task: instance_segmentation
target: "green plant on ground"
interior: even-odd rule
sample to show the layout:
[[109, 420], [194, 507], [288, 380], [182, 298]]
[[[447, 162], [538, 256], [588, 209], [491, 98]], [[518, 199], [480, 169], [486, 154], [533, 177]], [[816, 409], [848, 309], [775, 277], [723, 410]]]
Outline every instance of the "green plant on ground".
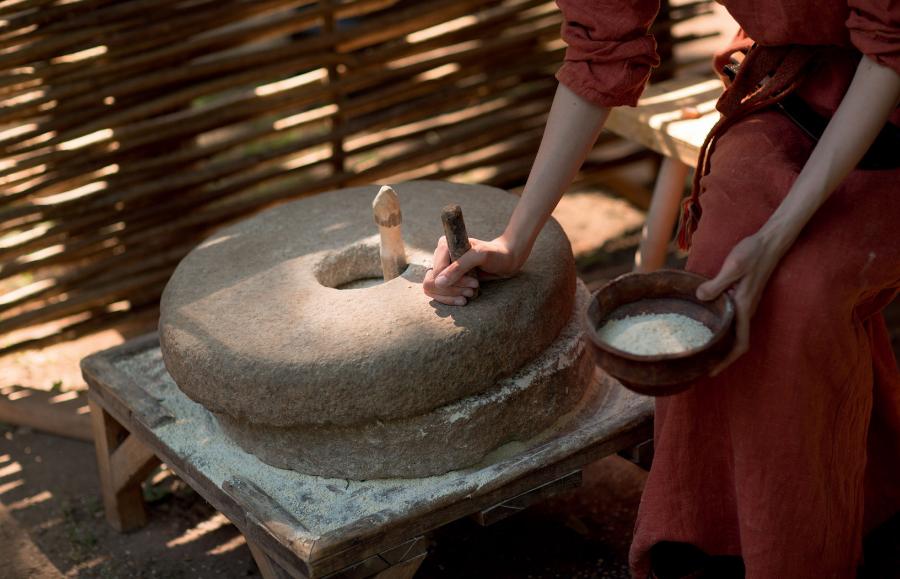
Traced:
[[95, 554], [98, 544], [98, 540], [92, 527], [94, 515], [101, 507], [98, 500], [92, 497], [81, 502], [82, 504], [68, 500], [61, 501], [60, 512], [69, 546], [70, 558], [74, 561], [79, 562], [87, 560]]

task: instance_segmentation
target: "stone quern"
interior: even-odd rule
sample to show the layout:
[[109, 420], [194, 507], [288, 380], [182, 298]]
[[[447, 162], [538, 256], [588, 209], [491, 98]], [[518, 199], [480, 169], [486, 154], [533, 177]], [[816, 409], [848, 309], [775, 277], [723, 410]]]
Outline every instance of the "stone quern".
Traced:
[[449, 204], [462, 205], [470, 235], [487, 240], [501, 233], [518, 198], [498, 188], [416, 180], [394, 186], [402, 207], [408, 266], [401, 276], [382, 283], [377, 232], [370, 213], [377, 186], [343, 189], [280, 205], [223, 229], [192, 251], [178, 266], [163, 294], [159, 328], [165, 366], [183, 392], [212, 412], [237, 444], [272, 465], [318, 475], [357, 479], [428, 476], [471, 465], [505, 442], [526, 440], [548, 427], [577, 404], [589, 383], [594, 364], [583, 337], [581, 318], [590, 295], [576, 277], [570, 244], [558, 224], [552, 219], [540, 234], [530, 258], [515, 278], [483, 283], [480, 297], [463, 308], [437, 304], [422, 293], [421, 283], [442, 229], [440, 209]]

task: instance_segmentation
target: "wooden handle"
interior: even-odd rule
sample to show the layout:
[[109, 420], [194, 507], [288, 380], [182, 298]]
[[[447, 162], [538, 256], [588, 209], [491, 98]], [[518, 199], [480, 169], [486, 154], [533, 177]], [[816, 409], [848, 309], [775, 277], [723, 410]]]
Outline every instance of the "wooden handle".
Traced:
[[455, 261], [471, 249], [471, 245], [469, 241], [460, 205], [447, 205], [442, 210], [441, 217], [450, 254], [451, 261]]
[[[451, 261], [456, 261], [472, 248], [471, 247], [461, 209], [459, 205], [454, 204], [445, 206], [442, 210], [441, 217], [450, 255]], [[478, 277], [477, 267], [471, 271], [470, 275]], [[475, 287], [473, 298], [479, 296], [479, 289]]]
[[390, 186], [382, 186], [373, 202], [373, 211], [375, 223], [378, 225], [380, 237], [380, 256], [384, 282], [397, 277], [406, 269], [407, 263], [404, 244], [401, 231], [402, 215], [398, 196]]

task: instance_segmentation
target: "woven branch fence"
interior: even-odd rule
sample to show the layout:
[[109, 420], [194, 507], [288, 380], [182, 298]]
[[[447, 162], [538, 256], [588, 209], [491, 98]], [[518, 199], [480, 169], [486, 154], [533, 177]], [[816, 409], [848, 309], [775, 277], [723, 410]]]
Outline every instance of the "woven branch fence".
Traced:
[[[155, 316], [161, 290], [178, 261], [214, 228], [280, 201], [345, 186], [419, 178], [438, 178], [511, 187], [523, 182], [535, 153], [556, 84], [553, 75], [562, 60], [561, 17], [554, 3], [542, 0], [0, 0], [0, 288], [0, 355], [96, 331], [133, 316]], [[673, 38], [671, 25], [708, 12], [708, 1], [665, 7], [655, 26], [662, 53], [695, 37]]]

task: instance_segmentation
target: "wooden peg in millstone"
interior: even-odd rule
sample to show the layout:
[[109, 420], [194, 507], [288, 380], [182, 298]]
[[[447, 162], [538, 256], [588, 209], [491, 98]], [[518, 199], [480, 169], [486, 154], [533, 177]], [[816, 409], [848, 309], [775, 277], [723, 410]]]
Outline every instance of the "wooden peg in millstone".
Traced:
[[[451, 262], [456, 261], [462, 257], [471, 247], [461, 209], [460, 205], [452, 204], [444, 207], [441, 213], [441, 217], [450, 255]], [[473, 298], [479, 296], [479, 288], [474, 288]], [[477, 277], [477, 268], [469, 274]]]
[[401, 231], [402, 216], [398, 197], [395, 191], [389, 186], [382, 186], [373, 202], [374, 222], [378, 225], [380, 237], [380, 256], [384, 282], [397, 277], [405, 270], [407, 263], [404, 244]]

